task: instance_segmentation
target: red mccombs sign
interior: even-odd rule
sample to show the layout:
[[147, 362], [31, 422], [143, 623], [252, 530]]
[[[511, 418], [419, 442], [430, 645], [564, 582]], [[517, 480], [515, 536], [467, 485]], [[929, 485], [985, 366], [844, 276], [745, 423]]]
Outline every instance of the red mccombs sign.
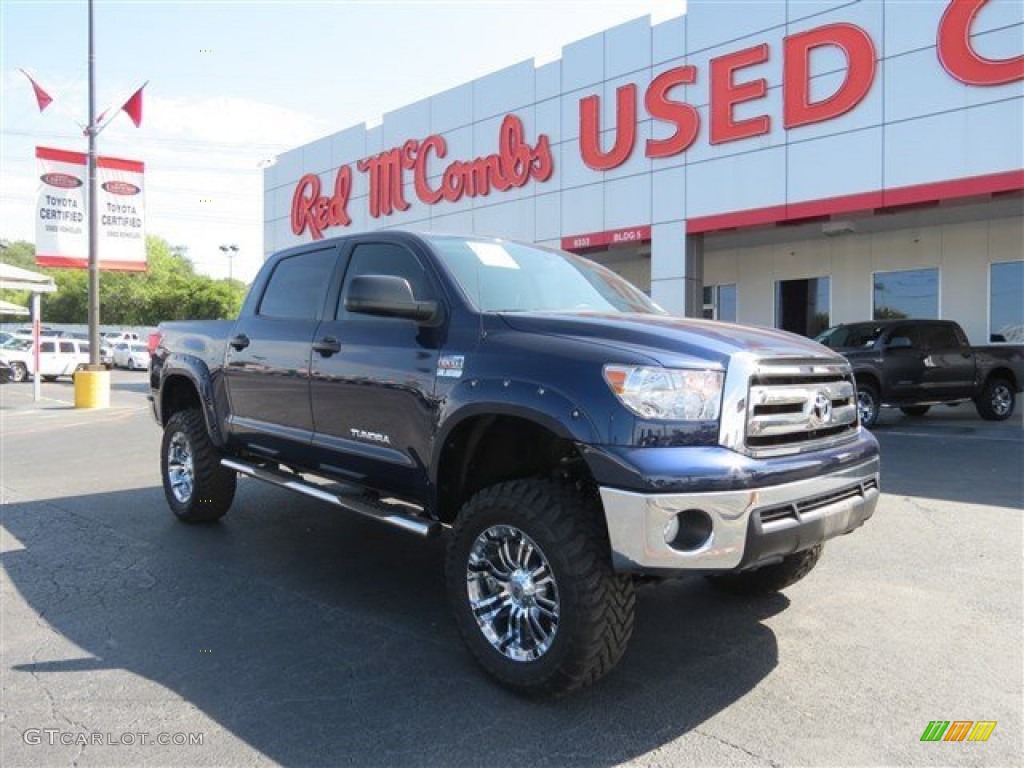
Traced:
[[[411, 175], [415, 196], [426, 205], [484, 195], [551, 179], [554, 169], [549, 137], [541, 133], [532, 146], [527, 139], [521, 118], [510, 114], [501, 122], [496, 153], [475, 159], [449, 162], [438, 181], [428, 179], [429, 163], [447, 159], [447, 144], [441, 135], [411, 141], [355, 163], [358, 171], [369, 176], [369, 214], [374, 218], [409, 209], [405, 183]], [[783, 41], [782, 127], [786, 130], [837, 118], [855, 108], [868, 94], [876, 79], [877, 50], [869, 33], [853, 23], [834, 23], [787, 36]], [[765, 114], [737, 120], [736, 106], [764, 98], [769, 86], [764, 78], [744, 77], [744, 70], [769, 61], [774, 52], [764, 43], [711, 59], [707, 75], [710, 86], [708, 142], [716, 145], [771, 133], [774, 116]], [[950, 0], [937, 31], [938, 61], [952, 78], [971, 86], [993, 86], [1024, 80], [1024, 55], [998, 60], [984, 58], [974, 49], [969, 35], [977, 14], [990, 0]], [[675, 87], [696, 83], [701, 75], [693, 65], [683, 65], [659, 74], [643, 93], [643, 106], [650, 118], [674, 127], [670, 136], [645, 141], [644, 156], [656, 159], [681, 154], [694, 144], [700, 132], [701, 116], [695, 107], [672, 97]], [[624, 164], [636, 149], [639, 89], [635, 83], [617, 88], [614, 139], [609, 148], [602, 147], [600, 117], [601, 96], [591, 95], [580, 100], [579, 151], [586, 166], [601, 172]], [[291, 230], [298, 236], [309, 230], [312, 239], [321, 239], [326, 228], [351, 225], [347, 209], [352, 188], [352, 168], [348, 164], [338, 169], [332, 195], [324, 196], [318, 175], [305, 174], [294, 189], [291, 210]], [[840, 49], [847, 61], [844, 80], [830, 96], [813, 102], [810, 95], [810, 58], [815, 49]]]

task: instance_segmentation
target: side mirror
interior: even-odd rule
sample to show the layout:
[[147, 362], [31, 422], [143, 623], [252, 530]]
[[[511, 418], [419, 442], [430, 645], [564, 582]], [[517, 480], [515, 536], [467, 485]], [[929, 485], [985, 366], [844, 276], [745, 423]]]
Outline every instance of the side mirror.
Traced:
[[908, 349], [912, 347], [912, 344], [909, 338], [900, 336], [891, 338], [886, 348], [895, 349]]
[[362, 275], [354, 278], [349, 285], [345, 301], [345, 309], [350, 312], [378, 316], [410, 319], [422, 324], [428, 324], [436, 320], [439, 314], [439, 306], [437, 301], [416, 301], [409, 280], [393, 275]]

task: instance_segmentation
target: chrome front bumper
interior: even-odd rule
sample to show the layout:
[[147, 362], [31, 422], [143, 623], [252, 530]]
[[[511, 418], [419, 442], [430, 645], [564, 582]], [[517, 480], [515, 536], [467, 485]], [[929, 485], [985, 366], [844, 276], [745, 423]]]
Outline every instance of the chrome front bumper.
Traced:
[[[820, 477], [755, 489], [701, 493], [669, 494], [646, 494], [601, 487], [600, 492], [605, 512], [615, 569], [622, 571], [729, 570], [750, 567], [770, 558], [778, 559], [780, 553], [800, 550], [855, 529], [873, 514], [879, 495], [879, 459], [873, 460]], [[666, 542], [666, 532], [678, 514], [687, 510], [700, 510], [710, 519], [711, 531], [705, 542], [687, 550]]]

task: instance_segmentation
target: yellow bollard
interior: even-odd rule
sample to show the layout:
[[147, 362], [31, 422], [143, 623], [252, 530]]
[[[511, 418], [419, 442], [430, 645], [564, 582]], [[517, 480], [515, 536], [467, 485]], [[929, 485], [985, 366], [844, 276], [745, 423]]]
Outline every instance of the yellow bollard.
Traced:
[[107, 408], [110, 404], [110, 372], [106, 370], [80, 370], [75, 372], [74, 376], [75, 408]]

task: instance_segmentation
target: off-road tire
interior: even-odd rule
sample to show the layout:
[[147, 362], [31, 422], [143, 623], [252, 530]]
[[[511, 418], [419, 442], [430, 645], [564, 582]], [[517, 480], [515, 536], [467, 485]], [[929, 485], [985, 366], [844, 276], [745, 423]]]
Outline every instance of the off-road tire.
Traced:
[[[161, 472], [165, 496], [171, 509], [178, 519], [187, 523], [209, 523], [220, 519], [230, 508], [236, 489], [237, 476], [234, 471], [224, 468], [220, 463], [221, 455], [209, 439], [203, 414], [197, 409], [186, 409], [173, 414], [166, 423], [161, 446]], [[172, 460], [172, 445], [177, 440], [185, 440], [191, 457], [191, 491], [180, 498], [173, 487], [168, 467]]]
[[[530, 478], [500, 483], [478, 492], [460, 510], [448, 548], [446, 564], [447, 591], [456, 622], [466, 644], [485, 671], [503, 685], [519, 693], [534, 696], [556, 696], [593, 683], [615, 667], [625, 651], [634, 626], [635, 600], [633, 580], [613, 571], [608, 540], [598, 497], [578, 491], [575, 487], [542, 478]], [[484, 634], [471, 607], [467, 573], [470, 555], [478, 538], [496, 526], [511, 526], [527, 536], [547, 560], [558, 590], [559, 620], [549, 648], [538, 659], [520, 661], [507, 658]]]
[[928, 413], [930, 406], [905, 406], [900, 408], [901, 412], [907, 416], [912, 417], [921, 417]]
[[24, 363], [18, 362], [13, 362], [10, 364], [11, 370], [11, 381], [16, 382], [20, 382], [25, 381], [28, 377], [28, 373], [27, 368]]
[[742, 596], [767, 596], [778, 592], [803, 579], [815, 566], [821, 557], [824, 547], [823, 543], [809, 549], [787, 556], [779, 563], [754, 570], [737, 573], [712, 574], [706, 577], [712, 584], [725, 591]]
[[975, 400], [976, 409], [983, 419], [993, 421], [1002, 421], [1008, 419], [1013, 414], [1015, 407], [1015, 392], [1009, 381], [1001, 377], [993, 376], [986, 381], [981, 392]]
[[881, 405], [877, 387], [869, 382], [857, 382], [857, 399], [858, 413], [862, 427], [870, 429], [877, 423]]

